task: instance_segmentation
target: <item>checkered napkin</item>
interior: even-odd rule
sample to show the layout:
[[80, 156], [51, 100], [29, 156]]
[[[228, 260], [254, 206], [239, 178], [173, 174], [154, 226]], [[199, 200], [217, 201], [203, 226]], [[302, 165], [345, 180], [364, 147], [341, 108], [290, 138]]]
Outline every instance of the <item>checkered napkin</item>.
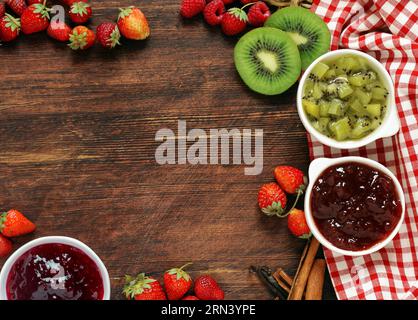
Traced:
[[418, 0], [315, 0], [312, 10], [324, 19], [332, 33], [332, 49], [343, 48], [357, 49], [366, 52], [379, 60], [386, 68], [394, 80], [396, 92], [396, 101], [401, 123], [401, 131], [396, 137], [382, 139], [356, 150], [338, 150], [322, 145], [308, 134], [308, 139], [311, 158], [324, 157], [337, 157], [355, 155], [374, 159], [386, 166], [394, 172], [402, 184], [406, 200], [406, 217], [400, 232], [390, 244], [375, 254], [362, 257], [352, 257], [344, 256], [325, 250], [326, 260], [337, 295], [339, 299], [418, 299], [418, 134]]

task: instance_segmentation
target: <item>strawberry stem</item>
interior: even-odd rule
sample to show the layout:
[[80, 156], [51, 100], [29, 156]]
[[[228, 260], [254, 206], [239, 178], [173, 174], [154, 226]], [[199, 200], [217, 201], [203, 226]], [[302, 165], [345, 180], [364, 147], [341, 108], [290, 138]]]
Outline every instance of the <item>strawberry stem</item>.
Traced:
[[245, 4], [242, 8], [241, 6], [241, 10], [242, 10], [247, 7], [255, 4], [257, 2], [252, 2]]
[[191, 262], [187, 263], [178, 269], [181, 270], [182, 270], [189, 266], [193, 264], [194, 263]]
[[277, 216], [280, 218], [284, 218], [288, 216], [291, 211], [295, 208], [298, 202], [300, 197], [303, 193], [303, 190], [299, 189], [298, 188], [298, 192], [295, 200], [291, 208], [285, 213], [284, 214], [276, 213], [276, 217]]

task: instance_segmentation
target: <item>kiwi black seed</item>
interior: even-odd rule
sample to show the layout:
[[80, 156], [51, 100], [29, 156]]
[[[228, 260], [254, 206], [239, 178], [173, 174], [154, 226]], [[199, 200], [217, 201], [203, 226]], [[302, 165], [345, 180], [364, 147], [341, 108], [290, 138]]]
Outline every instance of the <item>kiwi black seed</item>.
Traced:
[[328, 51], [330, 47], [331, 36], [328, 28], [324, 21], [318, 16], [307, 9], [299, 7], [287, 7], [277, 11], [266, 21], [265, 26], [279, 29], [287, 32], [297, 45], [300, 53], [302, 64], [302, 70], [306, 70], [309, 65], [317, 58]]
[[249, 32], [242, 37], [237, 44], [234, 51], [234, 59], [237, 70], [244, 82], [253, 90], [259, 93], [267, 95], [274, 95], [279, 94], [285, 91], [295, 83], [299, 77], [301, 72], [301, 62], [297, 47], [288, 34], [282, 31], [274, 28], [258, 28]]

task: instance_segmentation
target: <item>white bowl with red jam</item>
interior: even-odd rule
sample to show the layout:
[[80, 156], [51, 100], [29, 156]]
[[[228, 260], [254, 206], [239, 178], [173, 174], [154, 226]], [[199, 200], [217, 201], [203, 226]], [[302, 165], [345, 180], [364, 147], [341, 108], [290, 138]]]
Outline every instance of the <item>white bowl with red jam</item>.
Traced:
[[383, 165], [373, 160], [361, 157], [344, 157], [335, 159], [321, 158], [312, 161], [309, 170], [309, 184], [306, 191], [305, 200], [305, 213], [307, 222], [313, 234], [323, 246], [337, 253], [350, 256], [358, 256], [367, 255], [377, 251], [386, 246], [398, 233], [403, 222], [405, 213], [405, 199], [401, 185], [393, 173]]
[[301, 78], [297, 94], [297, 107], [299, 116], [306, 130], [324, 145], [340, 149], [350, 149], [362, 147], [378, 139], [393, 136], [400, 130], [400, 123], [395, 102], [395, 91], [393, 82], [388, 72], [379, 61], [367, 54], [356, 50], [342, 49], [329, 52], [316, 59], [308, 68]]
[[59, 236], [51, 236], [37, 239], [25, 244], [11, 255], [3, 266], [0, 275], [0, 300], [110, 300], [110, 280], [106, 267], [94, 251], [86, 245], [78, 240], [72, 238]]

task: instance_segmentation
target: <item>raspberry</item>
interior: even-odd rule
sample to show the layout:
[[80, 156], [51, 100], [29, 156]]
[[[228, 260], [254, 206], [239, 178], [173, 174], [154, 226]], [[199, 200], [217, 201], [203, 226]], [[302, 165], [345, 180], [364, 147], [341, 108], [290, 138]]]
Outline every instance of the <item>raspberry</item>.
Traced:
[[218, 25], [221, 23], [223, 15], [225, 12], [225, 6], [223, 1], [221, 0], [215, 0], [210, 2], [206, 5], [206, 6], [203, 13], [204, 15], [205, 20], [209, 25], [213, 26]]
[[206, 1], [204, 0], [182, 0], [180, 9], [180, 13], [183, 17], [187, 18], [191, 18], [195, 16], [203, 11], [206, 5]]
[[250, 24], [255, 27], [260, 27], [264, 25], [265, 21], [269, 18], [271, 14], [269, 8], [264, 2], [260, 1], [258, 1], [258, 2], [251, 6], [251, 7], [248, 12], [248, 19]]

